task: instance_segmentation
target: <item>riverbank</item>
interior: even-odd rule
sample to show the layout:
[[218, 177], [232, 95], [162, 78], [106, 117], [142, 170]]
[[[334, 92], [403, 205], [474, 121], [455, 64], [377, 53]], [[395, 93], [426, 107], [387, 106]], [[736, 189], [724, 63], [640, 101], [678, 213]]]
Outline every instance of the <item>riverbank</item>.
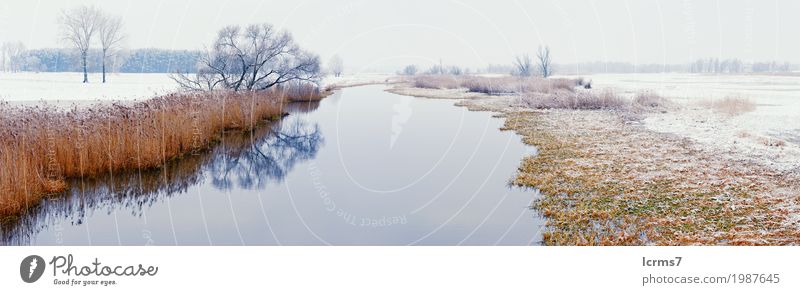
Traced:
[[[522, 135], [526, 143], [537, 147], [539, 154], [522, 159], [517, 176], [511, 182], [516, 185], [538, 189], [544, 197], [533, 201], [532, 207], [547, 218], [547, 228], [542, 236], [546, 245], [783, 245], [800, 243], [800, 231], [798, 197], [800, 193], [800, 177], [788, 170], [781, 170], [752, 159], [721, 156], [718, 150], [686, 137], [674, 134], [656, 132], [647, 128], [643, 122], [648, 118], [681, 111], [681, 107], [672, 106], [644, 109], [602, 107], [586, 109], [531, 107], [545, 105], [525, 103], [522, 93], [504, 96], [473, 96], [465, 86], [448, 89], [420, 88], [409, 82], [395, 87], [391, 92], [412, 94], [423, 97], [463, 99], [456, 104], [478, 111], [493, 111], [506, 118], [505, 127]], [[546, 96], [545, 101], [559, 101]]]
[[73, 178], [89, 179], [103, 175], [136, 170], [156, 169], [171, 161], [180, 159], [188, 154], [207, 149], [217, 143], [222, 132], [228, 130], [251, 130], [261, 122], [278, 120], [285, 114], [284, 107], [287, 102], [318, 100], [330, 93], [298, 87], [255, 92], [174, 93], [139, 102], [98, 104], [94, 106], [69, 109], [44, 103], [27, 106], [4, 103], [0, 105], [0, 164], [5, 169], [0, 170], [0, 217], [8, 221], [38, 204], [42, 198], [55, 195], [69, 188], [68, 183]]

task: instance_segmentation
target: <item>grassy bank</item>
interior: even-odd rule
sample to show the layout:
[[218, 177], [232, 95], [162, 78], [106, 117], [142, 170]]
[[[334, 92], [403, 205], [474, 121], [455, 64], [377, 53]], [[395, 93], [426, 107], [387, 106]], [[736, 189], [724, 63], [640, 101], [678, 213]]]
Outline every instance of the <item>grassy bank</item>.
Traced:
[[14, 216], [37, 204], [39, 199], [66, 190], [69, 178], [91, 178], [106, 174], [139, 169], [154, 169], [192, 152], [206, 149], [218, 141], [221, 131], [233, 129], [250, 130], [261, 121], [279, 119], [282, 115], [285, 102], [289, 100], [317, 100], [326, 94], [312, 89], [289, 90], [277, 88], [269, 91], [251, 92], [221, 92], [167, 95], [136, 103], [104, 105], [82, 109], [75, 108], [66, 110], [44, 105], [25, 107], [2, 105], [0, 109], [0, 168], [0, 216]]
[[[637, 122], [651, 113], [674, 111], [669, 100], [647, 93], [641, 93], [630, 98], [622, 98], [613, 93], [582, 89], [577, 82], [574, 89], [555, 87], [530, 88], [511, 94], [474, 96], [457, 103], [475, 110], [499, 112], [506, 119], [504, 128], [519, 133], [526, 143], [537, 147], [538, 155], [523, 158], [512, 184], [538, 189], [544, 197], [534, 201], [532, 207], [547, 219], [542, 241], [548, 245], [778, 245], [800, 243], [800, 225], [796, 219], [800, 197], [800, 176], [774, 171], [756, 163], [731, 160], [685, 138], [648, 131]], [[440, 98], [464, 98], [464, 93], [474, 93], [463, 85], [421, 88], [412, 81], [391, 91], [398, 93], [414, 93], [418, 96]], [[434, 82], [430, 84], [441, 85], [457, 85]]]
[[576, 111], [508, 113], [506, 127], [523, 135], [525, 142], [538, 147], [539, 155], [523, 159], [513, 184], [540, 189], [544, 197], [533, 202], [533, 207], [546, 217], [548, 227], [543, 236], [546, 245], [682, 245], [693, 244], [770, 245], [792, 244], [800, 242], [800, 231], [790, 223], [791, 210], [785, 205], [792, 205], [800, 183], [797, 178], [787, 174], [776, 174], [762, 167], [730, 162], [687, 141], [662, 134], [644, 132], [638, 127], [626, 125], [619, 116], [602, 112]]

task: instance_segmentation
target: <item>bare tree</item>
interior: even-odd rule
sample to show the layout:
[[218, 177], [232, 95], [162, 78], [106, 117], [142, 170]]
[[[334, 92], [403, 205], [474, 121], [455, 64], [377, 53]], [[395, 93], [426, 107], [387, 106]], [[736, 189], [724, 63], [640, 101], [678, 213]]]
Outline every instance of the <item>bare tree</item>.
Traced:
[[552, 75], [552, 68], [549, 45], [544, 47], [540, 46], [537, 53], [538, 64], [539, 70], [543, 77], [546, 78]]
[[514, 63], [514, 75], [525, 77], [530, 77], [533, 73], [533, 65], [530, 56], [526, 55], [516, 56]]
[[412, 76], [416, 74], [418, 70], [416, 66], [417, 65], [408, 65], [403, 69], [402, 73], [405, 75], [407, 75]]
[[80, 6], [69, 10], [63, 10], [59, 21], [62, 31], [62, 38], [73, 46], [79, 52], [81, 57], [84, 77], [83, 83], [88, 83], [87, 54], [93, 37], [100, 28], [102, 21], [102, 16], [100, 11], [94, 7], [90, 6]]
[[119, 16], [103, 15], [100, 22], [99, 29], [99, 36], [101, 48], [102, 76], [102, 83], [106, 83], [106, 58], [113, 54], [115, 54], [119, 47], [122, 41], [125, 37], [122, 31], [122, 21]]
[[0, 70], [5, 71], [17, 71], [21, 70], [17, 67], [17, 62], [23, 55], [26, 51], [25, 45], [21, 42], [4, 42], [0, 47], [0, 53], [1, 57], [0, 64]]
[[238, 26], [227, 26], [219, 31], [213, 46], [200, 57], [198, 69], [194, 75], [181, 73], [176, 73], [170, 77], [183, 88], [189, 90], [213, 90], [217, 88], [222, 88], [236, 91], [243, 90], [261, 90], [293, 81], [302, 82], [318, 83], [321, 76], [319, 56], [300, 49], [288, 32], [275, 30], [271, 24], [259, 24], [250, 25], [243, 29]]
[[334, 55], [330, 60], [328, 65], [330, 72], [334, 74], [335, 77], [339, 77], [342, 74], [344, 65], [343, 64], [343, 60], [338, 55]]

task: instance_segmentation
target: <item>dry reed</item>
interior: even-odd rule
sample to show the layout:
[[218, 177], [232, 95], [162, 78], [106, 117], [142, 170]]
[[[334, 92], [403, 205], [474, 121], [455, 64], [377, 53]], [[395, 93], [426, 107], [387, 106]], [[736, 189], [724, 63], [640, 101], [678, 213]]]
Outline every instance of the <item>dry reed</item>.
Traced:
[[753, 111], [756, 109], [756, 105], [749, 99], [740, 97], [733, 97], [729, 96], [722, 99], [716, 100], [709, 100], [701, 101], [700, 104], [706, 107], [710, 108], [716, 112], [724, 114], [730, 116], [736, 116], [744, 113]]
[[[67, 189], [67, 180], [71, 178], [92, 178], [105, 174], [134, 169], [154, 169], [191, 152], [206, 149], [217, 141], [222, 131], [232, 129], [251, 129], [264, 120], [280, 118], [285, 102], [291, 95], [286, 89], [277, 89], [257, 92], [214, 92], [190, 94], [171, 94], [132, 104], [106, 104], [84, 109], [61, 109], [46, 105], [27, 107], [0, 104], [0, 217], [14, 216], [37, 204], [41, 198]], [[310, 93], [301, 93], [302, 97], [314, 97]]]
[[625, 109], [629, 107], [629, 102], [611, 91], [594, 92], [590, 91], [571, 92], [561, 90], [550, 93], [532, 92], [523, 94], [518, 100], [518, 104], [525, 107], [540, 109], [583, 109], [587, 110], [606, 109]]

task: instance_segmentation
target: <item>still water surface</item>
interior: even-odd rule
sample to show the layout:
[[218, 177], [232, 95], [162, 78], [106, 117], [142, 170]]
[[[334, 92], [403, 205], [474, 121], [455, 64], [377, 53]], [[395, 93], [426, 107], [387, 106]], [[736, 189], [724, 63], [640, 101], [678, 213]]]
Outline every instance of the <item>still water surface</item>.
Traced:
[[529, 207], [535, 193], [507, 186], [521, 158], [534, 152], [515, 133], [499, 131], [502, 121], [485, 112], [473, 112], [453, 105], [453, 101], [416, 98], [387, 93], [384, 86], [374, 85], [343, 89], [318, 103], [292, 104], [285, 119], [246, 134], [228, 133], [220, 145], [209, 152], [192, 156], [161, 169], [75, 181], [65, 197], [48, 200], [4, 230], [2, 244], [21, 245], [535, 245], [540, 243], [542, 221]]

